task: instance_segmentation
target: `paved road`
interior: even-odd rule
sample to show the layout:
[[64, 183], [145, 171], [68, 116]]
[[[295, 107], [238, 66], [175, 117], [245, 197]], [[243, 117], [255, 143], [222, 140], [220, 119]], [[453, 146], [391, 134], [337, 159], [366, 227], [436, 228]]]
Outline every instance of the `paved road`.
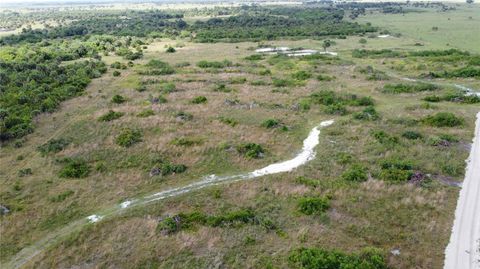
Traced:
[[460, 194], [455, 213], [455, 219], [450, 241], [445, 251], [445, 260], [444, 269], [480, 269], [480, 111], [477, 115], [475, 131], [473, 143], [467, 165], [467, 170]]

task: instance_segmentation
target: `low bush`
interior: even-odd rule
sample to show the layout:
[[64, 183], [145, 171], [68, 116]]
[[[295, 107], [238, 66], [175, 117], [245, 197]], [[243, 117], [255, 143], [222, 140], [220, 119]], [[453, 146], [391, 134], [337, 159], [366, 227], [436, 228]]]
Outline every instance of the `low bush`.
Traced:
[[112, 103], [119, 104], [124, 103], [126, 100], [126, 98], [122, 96], [117, 94], [118, 95], [114, 95], [111, 100]]
[[449, 112], [440, 112], [433, 115], [430, 115], [422, 119], [422, 122], [428, 125], [436, 127], [453, 127], [463, 125], [464, 121], [462, 118], [458, 117], [454, 114]]
[[33, 173], [31, 168], [23, 168], [25, 169], [20, 169], [18, 172], [18, 176], [20, 177], [24, 177], [30, 175], [34, 174]]
[[178, 146], [182, 146], [186, 147], [201, 144], [202, 142], [201, 140], [196, 138], [180, 137], [181, 138], [176, 138], [171, 141], [171, 144]]
[[162, 84], [160, 90], [162, 93], [167, 94], [171, 93], [176, 91], [176, 87], [175, 83], [171, 82], [167, 82], [167, 83]]
[[347, 170], [342, 174], [342, 179], [347, 181], [360, 182], [366, 181], [368, 178], [367, 172], [366, 168], [358, 164], [354, 164]]
[[278, 120], [274, 119], [268, 119], [263, 122], [262, 122], [261, 126], [268, 129], [275, 128], [280, 126], [280, 122]]
[[272, 78], [272, 84], [276, 87], [290, 87], [295, 86], [295, 81], [288, 79], [286, 79]]
[[232, 88], [225, 86], [227, 85], [223, 83], [219, 83], [221, 84], [216, 85], [214, 89], [215, 92], [231, 92], [232, 90]]
[[243, 77], [233, 77], [229, 79], [229, 83], [232, 84], [244, 84], [247, 80], [247, 78]]
[[85, 160], [77, 158], [66, 158], [62, 160], [59, 162], [64, 164], [59, 173], [59, 177], [64, 178], [84, 178], [88, 176], [90, 172], [90, 167]]
[[296, 183], [301, 184], [315, 188], [319, 186], [320, 186], [321, 183], [320, 180], [312, 179], [301, 176], [296, 178]]
[[321, 75], [319, 75], [315, 78], [319, 81], [331, 81], [335, 78], [327, 75], [319, 74]]
[[264, 151], [263, 147], [261, 145], [253, 143], [243, 143], [245, 144], [241, 144], [236, 147], [237, 151], [248, 159], [254, 159], [263, 157]]
[[347, 109], [344, 105], [340, 104], [333, 104], [325, 107], [325, 110], [324, 108], [325, 113], [333, 115], [345, 115], [348, 113]]
[[135, 144], [136, 143], [141, 142], [143, 137], [143, 134], [141, 130], [129, 128], [124, 128], [121, 132], [116, 138], [116, 144], [117, 144], [123, 147], [129, 147]]
[[433, 84], [422, 83], [416, 84], [405, 84], [399, 83], [401, 84], [388, 84], [384, 85], [382, 92], [387, 93], [391, 93], [395, 94], [402, 93], [412, 93], [428, 91], [434, 91], [439, 89], [440, 88]]
[[175, 73], [175, 70], [167, 63], [159, 60], [153, 59], [146, 64], [147, 70], [143, 70], [139, 72], [140, 74], [147, 75], [167, 75]]
[[393, 158], [382, 161], [381, 166], [381, 171], [379, 177], [383, 180], [393, 182], [403, 182], [407, 181], [412, 177], [413, 173], [413, 165], [409, 161], [401, 160], [396, 158]]
[[301, 70], [303, 71], [299, 71], [292, 74], [292, 78], [298, 80], [302, 81], [310, 79], [312, 76], [313, 75], [309, 72], [305, 71]]
[[395, 136], [389, 134], [382, 130], [378, 130], [376, 131], [372, 131], [371, 134], [378, 142], [387, 146], [393, 146], [399, 143], [399, 138]]
[[61, 138], [57, 139], [52, 139], [48, 141], [44, 144], [38, 147], [37, 146], [37, 150], [42, 154], [40, 155], [44, 156], [50, 153], [56, 153], [61, 151], [67, 147], [70, 143], [67, 139]]
[[298, 200], [298, 208], [301, 213], [308, 215], [319, 215], [326, 212], [330, 207], [330, 201], [328, 198], [324, 197], [303, 197]]
[[152, 109], [147, 109], [145, 110], [144, 110], [137, 114], [137, 117], [148, 117], [156, 114], [155, 113]]
[[363, 111], [354, 113], [353, 116], [354, 119], [361, 120], [376, 120], [380, 118], [380, 117], [378, 113], [373, 106], [367, 106]]
[[177, 113], [176, 112], [175, 117], [177, 120], [188, 121], [193, 119], [193, 115], [190, 113], [181, 111]]
[[406, 131], [402, 133], [402, 137], [412, 140], [422, 139], [421, 138], [423, 137], [419, 132], [413, 131]]
[[113, 76], [116, 77], [120, 76], [121, 74], [122, 73], [116, 70], [113, 72]]
[[328, 250], [321, 248], [301, 248], [291, 252], [288, 258], [292, 268], [311, 269], [384, 269], [388, 268], [387, 263], [380, 249], [367, 248], [356, 254], [348, 254], [335, 250]]
[[174, 48], [170, 46], [166, 49], [166, 53], [175, 53], [176, 52], [175, 48]]
[[56, 195], [51, 197], [48, 199], [52, 202], [61, 202], [63, 201], [70, 196], [74, 194], [74, 191], [72, 190], [68, 190]]
[[230, 127], [235, 127], [238, 123], [235, 119], [226, 117], [219, 117], [219, 121], [223, 123], [232, 126]]
[[197, 66], [201, 68], [223, 68], [232, 66], [233, 64], [231, 61], [227, 60], [221, 61], [223, 62], [215, 61], [206, 61], [204, 60], [197, 63]]
[[256, 61], [264, 59], [262, 55], [260, 54], [254, 54], [249, 56], [248, 56], [244, 58], [245, 60], [252, 61]]
[[193, 99], [191, 101], [192, 104], [202, 104], [207, 102], [207, 98], [204, 96], [198, 96]]
[[119, 118], [123, 116], [125, 114], [122, 112], [116, 112], [112, 110], [108, 110], [110, 111], [104, 114], [98, 118], [98, 121], [107, 122], [112, 121]]

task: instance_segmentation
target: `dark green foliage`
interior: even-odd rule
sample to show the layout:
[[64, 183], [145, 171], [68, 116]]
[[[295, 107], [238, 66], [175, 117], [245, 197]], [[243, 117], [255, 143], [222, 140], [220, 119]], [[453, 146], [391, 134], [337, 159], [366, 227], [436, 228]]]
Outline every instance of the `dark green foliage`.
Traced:
[[90, 172], [90, 167], [85, 160], [77, 158], [66, 158], [60, 161], [60, 162], [64, 164], [62, 168], [59, 173], [59, 177], [66, 178], [83, 178], [88, 176]]
[[327, 75], [325, 75], [321, 74], [317, 76], [316, 79], [320, 81], [330, 81], [334, 79], [335, 78]]
[[302, 81], [305, 80], [306, 80], [312, 77], [312, 74], [306, 71], [303, 71], [303, 70], [292, 74], [292, 78], [298, 80]]
[[112, 75], [115, 77], [117, 77], [121, 75], [121, 73], [119, 71], [115, 70]]
[[190, 113], [184, 112], [183, 111], [176, 113], [175, 116], [177, 119], [185, 121], [188, 121], [193, 119], [193, 115]]
[[98, 118], [98, 121], [109, 122], [107, 121], [112, 121], [121, 117], [126, 113], [121, 112], [117, 112], [112, 110], [108, 110], [110, 111], [104, 114]]
[[113, 63], [109, 66], [112, 68], [117, 69], [126, 69], [127, 67], [126, 65], [117, 61]]
[[423, 83], [415, 84], [405, 84], [399, 83], [401, 84], [386, 84], [383, 89], [382, 92], [387, 93], [397, 94], [402, 93], [412, 93], [428, 91], [434, 91], [439, 89], [436, 85], [432, 84]]
[[353, 118], [359, 120], [376, 120], [380, 118], [380, 117], [378, 113], [373, 106], [367, 106], [362, 112], [358, 112], [353, 114]]
[[248, 7], [244, 7], [244, 13], [234, 16], [230, 16], [226, 18], [213, 18], [206, 21], [198, 21], [192, 26], [197, 34], [196, 39], [201, 42], [229, 41], [254, 40], [268, 40], [285, 37], [311, 37], [337, 35], [347, 35], [357, 33], [372, 32], [376, 29], [370, 26], [347, 22], [343, 20], [344, 12], [342, 9], [330, 8], [320, 8], [312, 7], [295, 9], [282, 7], [274, 8]]
[[220, 122], [224, 123], [225, 124], [232, 126], [230, 127], [235, 127], [238, 123], [235, 119], [226, 117], [219, 117]]
[[42, 154], [40, 155], [44, 156], [50, 153], [56, 153], [61, 151], [67, 147], [70, 143], [67, 139], [61, 138], [57, 139], [52, 139], [48, 141], [44, 144], [38, 147], [37, 146], [37, 150]]
[[171, 82], [168, 82], [164, 84], [161, 87], [161, 89], [162, 93], [167, 94], [171, 93], [175, 91], [176, 91], [176, 87], [175, 83]]
[[193, 99], [191, 101], [192, 104], [202, 104], [207, 102], [207, 98], [204, 96], [198, 96]]
[[214, 89], [214, 91], [219, 92], [231, 92], [232, 90], [232, 89], [228, 87], [223, 83], [221, 83], [217, 85]]
[[423, 98], [424, 101], [431, 102], [440, 102], [442, 100], [440, 96], [432, 95], [431, 96], [427, 96]]
[[319, 186], [320, 186], [321, 183], [320, 180], [312, 179], [301, 176], [296, 178], [296, 183], [301, 184], [308, 186], [314, 187], [315, 188]]
[[330, 207], [330, 201], [328, 198], [324, 197], [303, 197], [298, 200], [298, 207], [300, 212], [307, 215], [319, 215], [326, 212]]
[[275, 87], [291, 87], [296, 85], [295, 81], [288, 79], [286, 79], [272, 78], [272, 82]]
[[402, 137], [412, 140], [422, 139], [420, 138], [424, 137], [418, 132], [414, 131], [404, 131], [406, 132], [402, 133]]
[[440, 112], [433, 115], [428, 116], [422, 119], [422, 122], [428, 125], [436, 127], [453, 127], [463, 125], [464, 121], [462, 118], [458, 117], [454, 114], [449, 112]]
[[291, 252], [289, 256], [289, 260], [292, 264], [292, 268], [313, 269], [387, 269], [388, 267], [384, 257], [381, 251], [373, 248], [367, 248], [356, 254], [348, 254], [335, 250], [328, 250], [320, 248], [301, 248]]
[[373, 58], [398, 57], [402, 56], [400, 52], [393, 51], [389, 49], [375, 50], [356, 49], [352, 51], [352, 56], [356, 58]]
[[374, 68], [370, 65], [364, 68], [356, 68], [360, 73], [368, 75], [366, 76], [367, 80], [371, 80], [376, 81], [387, 80], [391, 78], [385, 73], [385, 72], [374, 69]]
[[436, 73], [432, 72], [427, 75], [436, 78], [476, 78], [480, 77], [480, 68], [472, 67], [473, 66], [468, 66], [449, 71], [445, 71]]
[[137, 143], [142, 141], [143, 134], [141, 130], [129, 128], [124, 128], [121, 132], [115, 139], [116, 143], [117, 144], [123, 147], [129, 147], [136, 143]]
[[262, 127], [270, 129], [271, 128], [275, 128], [279, 126], [280, 126], [280, 122], [278, 120], [274, 119], [268, 119], [264, 121], [261, 125]]
[[254, 61], [262, 60], [263, 58], [264, 57], [260, 54], [255, 54], [245, 57], [245, 60]]
[[379, 131], [372, 131], [371, 134], [376, 140], [382, 144], [386, 145], [386, 146], [390, 147], [394, 146], [399, 143], [399, 138], [396, 136], [391, 135], [382, 130], [377, 130]]
[[24, 177], [32, 174], [33, 173], [31, 168], [25, 168], [18, 171], [18, 176], [20, 177]]
[[342, 174], [342, 179], [344, 180], [356, 182], [362, 182], [367, 180], [368, 178], [366, 168], [358, 164], [354, 164], [347, 170]]
[[74, 191], [72, 190], [68, 190], [56, 195], [51, 197], [48, 199], [52, 202], [61, 202], [63, 201], [70, 196], [74, 194]]
[[222, 62], [216, 61], [206, 61], [204, 60], [197, 63], [197, 66], [201, 68], [223, 68], [232, 66], [233, 64], [231, 61], [227, 60], [223, 60]]
[[314, 104], [330, 105], [339, 103], [343, 100], [332, 91], [320, 91], [310, 95], [310, 98]]
[[458, 56], [468, 56], [471, 54], [470, 53], [466, 51], [462, 51], [455, 49], [450, 49], [448, 50], [431, 50], [415, 51], [409, 52], [410, 57], [411, 56], [422, 57], [432, 57], [451, 56], [453, 55]]
[[229, 83], [232, 84], [243, 84], [248, 80], [244, 77], [232, 77], [229, 79]]
[[433, 102], [447, 101], [466, 104], [473, 104], [480, 103], [480, 97], [476, 95], [473, 94], [469, 95], [464, 94], [466, 93], [458, 92], [453, 92], [451, 93], [447, 93], [441, 96], [433, 95], [424, 97], [423, 99], [424, 101]]
[[335, 115], [346, 115], [348, 112], [345, 106], [341, 104], [334, 104], [326, 106], [325, 111], [325, 113]]
[[98, 77], [106, 71], [105, 63], [96, 61], [84, 61], [66, 65], [61, 65], [55, 60], [62, 52], [58, 52], [45, 49], [45, 51], [30, 51], [27, 59], [24, 54], [19, 52], [16, 59], [8, 62], [0, 60], [0, 82], [0, 141], [4, 141], [22, 137], [34, 131], [34, 126], [32, 119], [37, 115], [43, 112], [53, 112], [59, 105], [63, 101], [78, 95], [82, 92], [92, 79]]
[[159, 10], [143, 11], [135, 11], [129, 10], [115, 13], [114, 16], [101, 16], [94, 12], [92, 16], [87, 16], [77, 20], [73, 20], [66, 24], [55, 27], [43, 29], [27, 29], [18, 35], [12, 35], [0, 39], [0, 45], [9, 44], [14, 44], [22, 42], [28, 42], [33, 43], [48, 39], [72, 37], [92, 35], [101, 35], [132, 36], [143, 37], [164, 31], [171, 31], [173, 37], [179, 31], [187, 27], [186, 22], [182, 20], [183, 15], [176, 13], [167, 13]]
[[145, 110], [144, 110], [136, 115], [138, 116], [136, 117], [148, 117], [156, 114], [155, 113], [152, 109], [147, 109]]
[[111, 100], [112, 103], [119, 104], [124, 103], [126, 100], [126, 98], [122, 96], [117, 94], [118, 95], [114, 95]]
[[237, 146], [236, 148], [238, 152], [246, 157], [247, 159], [260, 158], [263, 156], [264, 152], [264, 150], [261, 145], [253, 143], [245, 143]]
[[145, 75], [169, 75], [175, 73], [175, 70], [167, 63], [159, 60], [153, 59], [146, 64], [147, 70], [143, 70], [139, 71], [140, 74]]
[[166, 49], [167, 54], [168, 53], [172, 53], [176, 52], [175, 48], [174, 48], [170, 46]]
[[[177, 232], [181, 230], [190, 229], [194, 228], [197, 225], [202, 225], [214, 227], [235, 225], [236, 224], [245, 224], [249, 223], [254, 224], [261, 224], [267, 222], [262, 222], [255, 216], [254, 212], [248, 209], [240, 209], [240, 210], [228, 212], [220, 215], [207, 215], [201, 212], [196, 211], [189, 213], [181, 213], [171, 217], [167, 217], [160, 221], [156, 228], [158, 232], [169, 234]], [[269, 227], [272, 225], [267, 225], [265, 226]]]
[[381, 171], [379, 175], [380, 179], [387, 181], [394, 182], [403, 182], [407, 181], [412, 177], [413, 173], [413, 166], [410, 162], [394, 158], [382, 161], [381, 166]]

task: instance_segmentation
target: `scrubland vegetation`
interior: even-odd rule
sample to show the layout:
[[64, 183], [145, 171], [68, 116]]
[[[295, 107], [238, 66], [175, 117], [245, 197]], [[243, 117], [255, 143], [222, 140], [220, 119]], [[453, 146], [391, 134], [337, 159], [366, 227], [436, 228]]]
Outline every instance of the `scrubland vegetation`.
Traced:
[[[455, 26], [455, 12], [467, 12], [469, 7], [438, 4], [346, 3], [330, 6], [317, 3], [295, 7], [275, 6], [223, 7], [169, 11], [62, 10], [13, 14], [7, 10], [0, 13], [0, 26], [10, 29], [32, 21], [58, 20], [57, 24], [38, 29], [28, 28], [15, 35], [0, 37], [0, 101], [1, 177], [0, 204], [10, 211], [1, 211], [0, 262], [7, 264], [17, 258], [21, 250], [90, 215], [117, 207], [121, 202], [191, 183], [213, 174], [221, 176], [247, 172], [291, 158], [299, 151], [309, 131], [323, 120], [334, 119], [336, 123], [322, 129], [315, 159], [292, 172], [215, 186], [109, 215], [97, 223], [84, 225], [50, 241], [45, 248], [23, 266], [30, 268], [90, 266], [128, 268], [200, 268], [215, 267], [240, 268], [441, 268], [457, 196], [480, 99], [459, 89], [455, 84], [479, 89], [480, 56], [476, 52], [439, 43], [422, 42], [381, 24], [369, 23], [365, 19], [388, 14], [451, 16]], [[327, 38], [330, 51], [338, 51], [338, 56], [318, 54], [300, 57], [254, 53], [257, 48], [286, 46], [324, 51]], [[390, 38], [377, 38], [381, 34], [390, 34]]]

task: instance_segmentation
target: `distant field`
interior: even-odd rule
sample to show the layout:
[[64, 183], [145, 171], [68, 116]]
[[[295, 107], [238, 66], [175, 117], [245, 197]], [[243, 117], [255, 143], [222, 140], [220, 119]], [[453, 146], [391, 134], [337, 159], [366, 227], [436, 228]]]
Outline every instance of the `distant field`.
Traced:
[[[360, 17], [356, 20], [361, 23], [370, 22], [374, 25], [385, 28], [395, 33], [400, 33], [404, 36], [412, 38], [438, 49], [452, 48], [456, 48], [473, 52], [480, 53], [480, 5], [477, 4], [473, 5], [458, 5], [456, 11], [451, 11], [440, 13], [434, 10], [430, 9], [418, 13], [414, 12], [403, 14], [387, 14], [375, 13]], [[432, 30], [432, 27], [438, 27], [437, 31]]]

